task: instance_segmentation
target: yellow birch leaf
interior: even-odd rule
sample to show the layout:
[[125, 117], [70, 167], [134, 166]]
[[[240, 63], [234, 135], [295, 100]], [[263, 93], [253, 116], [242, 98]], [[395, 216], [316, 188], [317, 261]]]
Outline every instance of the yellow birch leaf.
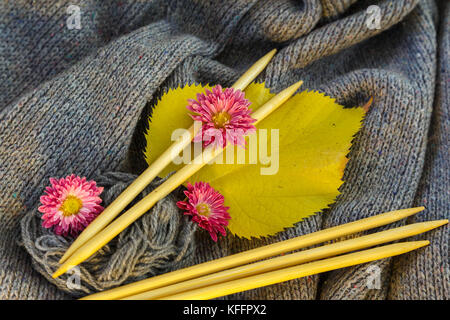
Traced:
[[[248, 144], [246, 150], [231, 146], [223, 154], [223, 164], [208, 164], [190, 178], [188, 182], [206, 181], [223, 195], [231, 217], [228, 228], [230, 232], [238, 236], [247, 238], [273, 235], [326, 208], [335, 201], [342, 183], [342, 178], [353, 136], [358, 132], [365, 113], [363, 107], [344, 108], [320, 92], [304, 91], [295, 96], [257, 125], [257, 133], [247, 138]], [[169, 91], [154, 108], [147, 134], [146, 161], [151, 164], [172, 142], [170, 137], [175, 129], [189, 127], [193, 124], [186, 108], [187, 99], [196, 97], [197, 93], [203, 92], [206, 87], [192, 85]], [[252, 102], [250, 108], [254, 111], [274, 95], [263, 84], [253, 83], [245, 91], [246, 98]], [[180, 167], [171, 163], [161, 174], [162, 178]], [[268, 154], [259, 154], [265, 145]], [[227, 153], [233, 164], [226, 164]]]

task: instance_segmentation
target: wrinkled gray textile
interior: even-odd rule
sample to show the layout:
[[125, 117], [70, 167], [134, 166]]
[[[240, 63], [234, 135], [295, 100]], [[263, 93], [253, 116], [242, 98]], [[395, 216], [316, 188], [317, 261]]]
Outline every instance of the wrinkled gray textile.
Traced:
[[[449, 112], [449, 27], [450, 7], [448, 1], [414, 0], [376, 1], [337, 0], [219, 1], [182, 0], [176, 1], [1, 1], [0, 15], [0, 299], [60, 299], [68, 297], [31, 268], [30, 257], [17, 243], [20, 239], [19, 220], [28, 209], [37, 207], [40, 195], [52, 176], [60, 177], [72, 172], [82, 176], [92, 177], [95, 171], [126, 170], [138, 173], [146, 166], [142, 156], [143, 134], [151, 103], [166, 90], [193, 81], [229, 86], [253, 62], [273, 47], [281, 50], [258, 79], [277, 91], [298, 80], [304, 80], [304, 89], [319, 89], [346, 106], [362, 105], [372, 95], [374, 102], [352, 147], [341, 196], [331, 210], [307, 219], [273, 238], [256, 241], [243, 240], [230, 236], [212, 245], [206, 232], [196, 232], [197, 247], [193, 263], [197, 263], [383, 212], [423, 204], [428, 209], [407, 222], [449, 218]], [[418, 237], [431, 240], [431, 245], [411, 254], [304, 278], [232, 295], [226, 298], [251, 299], [449, 299], [448, 226]], [[69, 3], [81, 7], [81, 30], [69, 30], [65, 25]], [[366, 8], [377, 3], [381, 12], [380, 29], [368, 29]], [[381, 273], [380, 288], [367, 287], [367, 280], [375, 269]]]
[[[134, 282], [184, 267], [191, 263], [191, 258], [195, 250], [194, 236], [198, 226], [192, 223], [188, 217], [181, 215], [173, 197], [169, 196], [160, 201], [145, 214], [123, 231], [88, 260], [80, 265], [76, 271], [71, 271], [55, 279], [51, 276], [59, 266], [59, 261], [72, 243], [72, 239], [57, 235], [50, 229], [42, 228], [42, 214], [34, 208], [27, 212], [21, 220], [22, 245], [32, 257], [33, 267], [49, 281], [62, 290], [75, 297], [79, 297], [117, 287], [125, 283]], [[137, 175], [119, 172], [110, 172], [94, 176], [95, 182], [104, 188], [101, 196], [105, 207], [118, 197], [126, 187], [136, 179]], [[165, 179], [155, 179], [130, 205], [134, 205], [154, 189], [165, 181]]]

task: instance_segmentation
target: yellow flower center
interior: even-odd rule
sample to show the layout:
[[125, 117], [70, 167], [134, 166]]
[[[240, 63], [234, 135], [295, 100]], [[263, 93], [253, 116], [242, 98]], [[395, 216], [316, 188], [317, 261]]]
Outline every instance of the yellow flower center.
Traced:
[[228, 112], [223, 111], [216, 114], [212, 117], [212, 119], [214, 123], [216, 128], [223, 128], [225, 124], [227, 124], [231, 118], [230, 114], [226, 113]]
[[82, 207], [82, 201], [78, 198], [72, 195], [69, 195], [64, 201], [61, 206], [60, 209], [63, 213], [64, 216], [70, 216], [74, 214], [77, 214]]
[[196, 205], [196, 209], [198, 213], [199, 214], [207, 217], [211, 214], [210, 209], [208, 205], [204, 203], [203, 203]]

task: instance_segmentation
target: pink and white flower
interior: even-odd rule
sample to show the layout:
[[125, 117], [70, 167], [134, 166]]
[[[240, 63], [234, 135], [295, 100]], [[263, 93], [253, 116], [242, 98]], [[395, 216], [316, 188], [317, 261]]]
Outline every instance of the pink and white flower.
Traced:
[[192, 221], [196, 222], [201, 227], [208, 231], [209, 231], [211, 237], [215, 242], [218, 238], [216, 233], [219, 233], [226, 237], [226, 232], [225, 228], [231, 218], [228, 212], [229, 207], [224, 206], [224, 196], [211, 187], [208, 183], [202, 182], [198, 182], [193, 185], [189, 183], [187, 185], [187, 190], [183, 192], [188, 198], [184, 201], [177, 202], [177, 205], [180, 209], [185, 210], [184, 214], [187, 215], [192, 216]]
[[194, 113], [191, 117], [196, 121], [202, 122], [202, 129], [194, 138], [195, 143], [203, 141], [204, 146], [211, 144], [220, 147], [224, 147], [229, 143], [240, 145], [245, 147], [246, 142], [244, 136], [254, 132], [256, 129], [253, 124], [256, 120], [251, 117], [250, 101], [244, 98], [244, 92], [231, 88], [226, 88], [224, 91], [221, 86], [217, 85], [210, 92], [207, 88], [204, 94], [197, 94], [197, 100], [189, 99], [187, 108]]
[[38, 209], [43, 214], [42, 219], [42, 226], [46, 228], [53, 228], [54, 233], [58, 235], [68, 236], [69, 234], [75, 237], [104, 210], [100, 204], [103, 200], [98, 196], [103, 192], [103, 187], [97, 187], [95, 181], [87, 181], [85, 177], [81, 178], [73, 174], [61, 179], [50, 178], [51, 186], [45, 188], [46, 195], [41, 196], [40, 200], [42, 204]]

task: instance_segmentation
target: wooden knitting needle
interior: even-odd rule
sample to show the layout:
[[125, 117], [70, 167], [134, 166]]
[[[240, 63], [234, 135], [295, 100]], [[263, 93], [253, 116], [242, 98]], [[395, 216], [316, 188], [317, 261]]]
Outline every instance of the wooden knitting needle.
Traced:
[[298, 278], [364, 263], [398, 255], [420, 248], [429, 244], [429, 241], [413, 241], [387, 245], [371, 249], [313, 262], [296, 266], [285, 268], [240, 279], [230, 281], [187, 291], [169, 296], [165, 296], [160, 300], [198, 300], [211, 299], [235, 293], [253, 289]]
[[441, 226], [448, 223], [448, 220], [438, 220], [413, 224], [368, 235], [327, 245], [266, 260], [226, 270], [190, 280], [138, 294], [126, 297], [124, 300], [147, 300], [159, 298], [215, 284], [229, 281], [284, 268], [334, 256], [379, 245], [422, 233]]
[[96, 293], [82, 299], [118, 299], [183, 281], [242, 265], [277, 255], [328, 241], [347, 235], [367, 230], [391, 223], [412, 215], [424, 210], [424, 207], [416, 207], [388, 212], [330, 228], [297, 237], [239, 253], [171, 272], [156, 276], [116, 288]]
[[[194, 158], [192, 162], [180, 169], [148, 195], [90, 239], [69, 257], [52, 276], [54, 279], [73, 267], [84, 261], [106, 244], [128, 226], [150, 209], [155, 203], [163, 198], [183, 183], [190, 177], [222, 152], [223, 148], [216, 147], [210, 144], [203, 152]], [[299, 81], [277, 94], [252, 114], [256, 124], [280, 106], [290, 98], [302, 84], [303, 82]]]
[[[94, 220], [88, 226], [76, 239], [68, 249], [58, 263], [63, 263], [79, 248], [91, 238], [105, 227], [149, 184], [186, 146], [190, 144], [198, 129], [192, 125], [188, 130], [189, 134], [182, 136], [176, 141], [162, 154], [135, 180]], [[276, 49], [273, 49], [254, 64], [242, 75], [232, 87], [243, 91], [264, 69], [276, 53]]]

